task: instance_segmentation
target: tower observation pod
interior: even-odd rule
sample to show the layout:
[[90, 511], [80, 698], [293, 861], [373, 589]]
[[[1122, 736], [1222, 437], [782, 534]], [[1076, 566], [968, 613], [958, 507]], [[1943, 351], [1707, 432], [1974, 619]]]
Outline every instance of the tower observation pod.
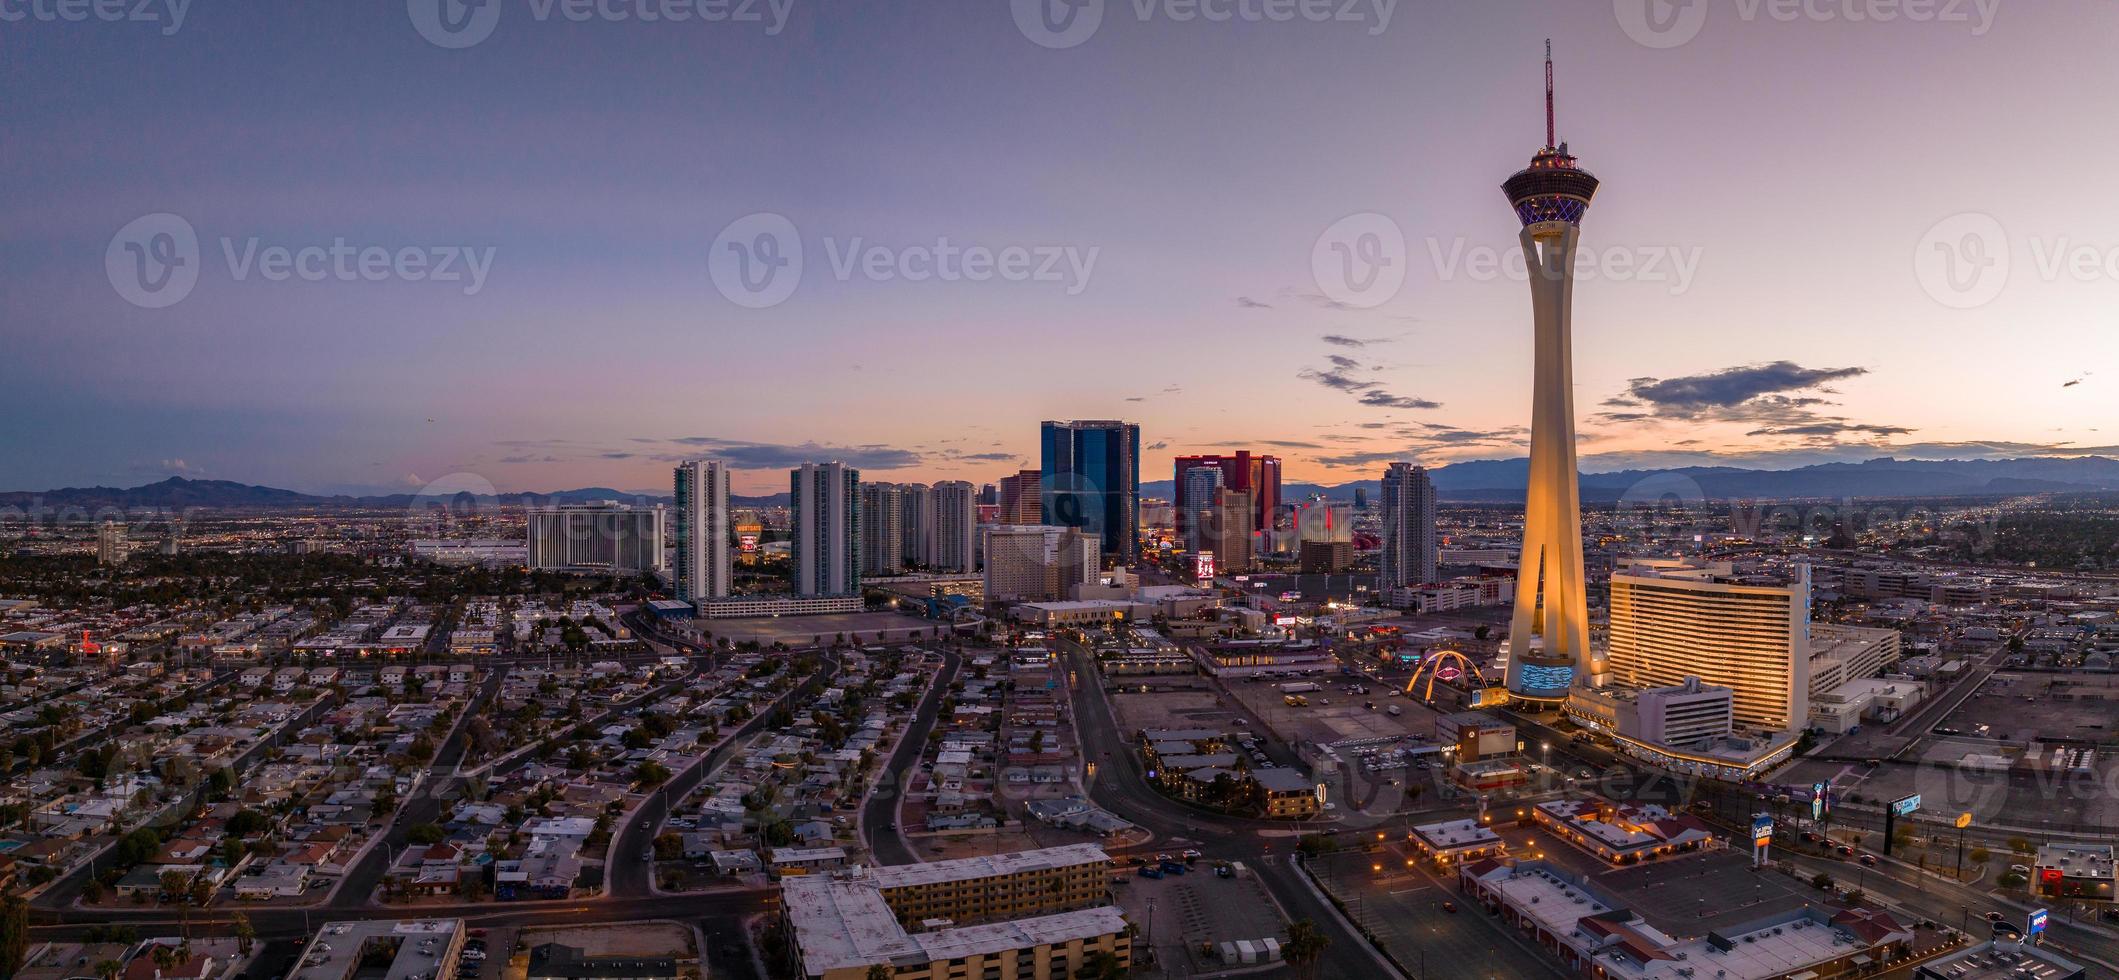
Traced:
[[1522, 225], [1519, 237], [1525, 256], [1535, 320], [1530, 465], [1522, 552], [1510, 632], [1506, 686], [1516, 700], [1548, 704], [1563, 701], [1572, 685], [1603, 686], [1605, 668], [1589, 648], [1572, 380], [1572, 298], [1574, 263], [1581, 221], [1597, 188], [1599, 180], [1582, 168], [1555, 135], [1553, 66], [1549, 39], [1546, 48], [1546, 141], [1527, 167], [1508, 178], [1502, 186]]

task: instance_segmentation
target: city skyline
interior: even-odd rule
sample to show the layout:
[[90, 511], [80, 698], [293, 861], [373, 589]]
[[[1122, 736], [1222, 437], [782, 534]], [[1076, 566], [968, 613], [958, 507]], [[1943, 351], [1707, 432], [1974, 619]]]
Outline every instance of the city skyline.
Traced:
[[[758, 27], [508, 21], [487, 41], [459, 51], [428, 43], [398, 9], [197, 12], [177, 31], [44, 23], [11, 66], [17, 123], [40, 150], [0, 157], [14, 239], [0, 289], [12, 344], [0, 408], [39, 421], [0, 438], [11, 489], [143, 483], [174, 474], [327, 492], [410, 492], [449, 474], [476, 473], [500, 490], [662, 486], [674, 461], [705, 454], [730, 460], [736, 493], [769, 492], [786, 466], [836, 458], [889, 481], [990, 480], [1036, 461], [1038, 418], [1142, 419], [1142, 472], [1161, 475], [1176, 455], [1240, 446], [1283, 456], [1291, 480], [1344, 483], [1400, 458], [1427, 464], [1522, 456], [1527, 415], [1513, 385], [1530, 363], [1517, 278], [1486, 264], [1510, 249], [1478, 189], [1519, 161], [1539, 92], [1524, 64], [1544, 35], [1561, 37], [1562, 111], [1617, 192], [1599, 208], [1600, 278], [1582, 283], [1579, 373], [1584, 469], [1711, 461], [1771, 468], [1876, 455], [1935, 458], [2100, 451], [2119, 396], [2097, 369], [2119, 346], [2100, 325], [2108, 242], [2053, 171], [2116, 148], [2091, 119], [2094, 95], [2058, 75], [2100, 32], [2052, 11], [2014, 7], [1976, 23], [1716, 19], [1682, 45], [1652, 47], [1606, 9], [1400, 11], [1391, 25], [1188, 23], [1115, 17], [1084, 45], [1051, 51], [1027, 40], [1007, 12], [795, 9], [777, 35]], [[266, 281], [258, 250], [339, 242], [393, 248], [492, 250], [474, 296], [469, 283]], [[903, 256], [946, 239], [961, 248], [1050, 247], [1087, 282], [908, 282], [833, 269], [857, 240]], [[812, 274], [787, 301], [754, 310], [725, 299], [706, 266], [719, 234], [770, 213], [799, 227]], [[180, 303], [146, 309], [114, 290], [105, 256], [136, 218], [181, 215], [199, 236], [200, 282]], [[1312, 264], [1335, 222], [1381, 214], [1406, 237], [1405, 282], [1379, 302], [1334, 295]], [[1992, 297], [1932, 280], [1922, 246], [1977, 240], [1990, 216], [2014, 269]], [[577, 368], [585, 350], [627, 365], [626, 385], [571, 384], [562, 403], [538, 387]], [[1730, 233], [1705, 220], [1732, 184], [1775, 203]], [[891, 411], [910, 377], [962, 380], [940, 411]], [[1885, 84], [1962, 96], [1878, 113], [1869, 94]], [[1965, 64], [2048, 93], [2035, 106], [1963, 79]], [[773, 397], [799, 371], [823, 383], [799, 412]], [[1179, 80], [1241, 65], [1231, 85], [1200, 93]], [[1051, 365], [1027, 376], [1015, 363], [1031, 336]], [[600, 198], [563, 193], [583, 172], [606, 175]], [[1940, 139], [1951, 167], [1901, 166]], [[946, 30], [968, 43], [937, 55], [918, 41]], [[709, 351], [725, 376], [687, 385]], [[977, 93], [938, 81], [969, 73], [992, 83]], [[752, 101], [700, 98], [742, 82]], [[276, 62], [291, 70], [273, 87], [254, 84]], [[93, 136], [113, 124], [139, 135], [118, 143]]]

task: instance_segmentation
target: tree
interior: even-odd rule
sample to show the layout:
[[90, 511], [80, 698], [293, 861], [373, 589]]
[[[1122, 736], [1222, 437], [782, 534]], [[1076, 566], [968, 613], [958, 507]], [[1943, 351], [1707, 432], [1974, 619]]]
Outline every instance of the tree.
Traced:
[[113, 959], [104, 959], [95, 965], [96, 974], [104, 980], [114, 980], [123, 972], [123, 963]]
[[670, 778], [671, 774], [665, 766], [653, 761], [644, 761], [637, 766], [634, 773], [635, 780], [643, 787], [659, 786]]
[[27, 952], [29, 938], [28, 903], [18, 895], [9, 895], [0, 904], [0, 972], [12, 978], [21, 968]]
[[1811, 884], [1821, 890], [1832, 888], [1833, 880], [1829, 874], [1820, 872], [1812, 877]]
[[249, 954], [254, 946], [256, 935], [255, 929], [246, 915], [239, 911], [232, 916], [232, 923], [234, 934], [237, 939], [239, 952], [245, 955]]
[[1985, 846], [1976, 846], [1969, 851], [1968, 856], [1972, 863], [1976, 865], [1983, 865], [1991, 859], [1991, 853]]
[[1299, 977], [1314, 978], [1323, 954], [1331, 940], [1309, 919], [1305, 918], [1290, 924], [1288, 941], [1283, 947], [1283, 954], [1289, 964], [1295, 968]]
[[444, 839], [445, 833], [439, 826], [429, 823], [422, 823], [409, 828], [407, 832], [407, 839], [410, 843], [426, 845], [432, 845], [440, 842]]
[[2027, 839], [2020, 836], [2008, 838], [2007, 845], [2014, 854], [2025, 855], [2032, 853], [2032, 843]]
[[891, 970], [886, 966], [881, 964], [870, 965], [865, 980], [892, 980], [893, 975]]
[[1074, 980], [1122, 980], [1127, 974], [1127, 970], [1113, 953], [1099, 949], [1088, 951], [1073, 974]]

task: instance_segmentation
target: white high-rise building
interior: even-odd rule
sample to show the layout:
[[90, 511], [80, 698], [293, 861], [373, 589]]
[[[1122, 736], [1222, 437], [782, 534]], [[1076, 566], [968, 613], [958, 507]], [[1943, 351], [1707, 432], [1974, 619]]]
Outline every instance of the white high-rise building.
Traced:
[[98, 565], [114, 566], [123, 564], [127, 559], [129, 552], [128, 530], [126, 526], [112, 521], [106, 521], [98, 527], [97, 546]]
[[1394, 462], [1388, 468], [1381, 482], [1380, 496], [1382, 525], [1378, 588], [1386, 590], [1414, 587], [1435, 581], [1437, 574], [1436, 492], [1431, 479], [1424, 468], [1405, 462]]
[[859, 596], [861, 583], [862, 513], [859, 471], [838, 462], [804, 464], [790, 473], [792, 516], [791, 550], [794, 593], [800, 596]]
[[659, 572], [665, 569], [664, 538], [667, 513], [661, 506], [636, 507], [613, 500], [530, 509], [527, 514], [527, 558], [532, 569], [625, 572]]
[[1546, 63], [1547, 141], [1528, 167], [1511, 176], [1502, 186], [1522, 226], [1518, 237], [1525, 256], [1535, 317], [1530, 456], [1524, 530], [1505, 684], [1516, 699], [1550, 704], [1563, 701], [1572, 685], [1602, 685], [1602, 669], [1590, 645], [1581, 528], [1572, 371], [1572, 284], [1581, 220], [1599, 184], [1556, 139], [1553, 120], [1552, 64], [1549, 43]]
[[1808, 724], [1810, 687], [1810, 581], [1808, 565], [1796, 565], [1792, 574], [1740, 574], [1727, 562], [1696, 564], [1675, 560], [1623, 560], [1611, 578], [1609, 661], [1610, 681], [1638, 688], [1678, 687], [1690, 678], [1733, 691], [1733, 717], [1738, 726], [1773, 731], [1795, 731]]
[[900, 498], [902, 557], [905, 563], [912, 566], [931, 569], [936, 563], [937, 532], [936, 497], [933, 489], [923, 484], [900, 484]]
[[985, 560], [984, 595], [990, 601], [1040, 601], [1068, 599], [1073, 586], [1095, 584], [1102, 566], [1097, 536], [1073, 528], [1035, 525], [988, 525], [983, 528]]
[[731, 527], [729, 507], [729, 472], [725, 464], [716, 460], [689, 460], [674, 470], [676, 589], [679, 598], [693, 603], [729, 596], [731, 580]]
[[867, 483], [860, 487], [861, 571], [868, 575], [894, 575], [904, 569], [904, 530], [901, 487], [891, 483]]
[[960, 481], [944, 481], [934, 485], [935, 523], [935, 555], [932, 565], [936, 571], [963, 573], [967, 574], [977, 570], [977, 545], [978, 491], [971, 483]]

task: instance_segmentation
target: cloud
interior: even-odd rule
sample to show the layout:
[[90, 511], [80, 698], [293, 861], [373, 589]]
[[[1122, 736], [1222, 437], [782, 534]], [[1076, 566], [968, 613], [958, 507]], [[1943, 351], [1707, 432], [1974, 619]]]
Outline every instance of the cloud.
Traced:
[[1812, 423], [1789, 426], [1762, 428], [1749, 431], [1746, 436], [1794, 436], [1820, 438], [1831, 438], [1853, 434], [1865, 434], [1875, 436], [1888, 436], [1909, 434], [1915, 430], [1903, 427], [1850, 422], [1838, 419], [1831, 419]]
[[1305, 368], [1298, 373], [1298, 378], [1316, 383], [1325, 387], [1352, 393], [1366, 391], [1380, 386], [1379, 382], [1359, 380], [1349, 377], [1340, 369], [1322, 370]]
[[1246, 296], [1239, 296], [1236, 300], [1236, 304], [1239, 308], [1252, 309], [1269, 309], [1273, 308], [1270, 304], [1259, 301]]
[[1379, 407], [1405, 409], [1434, 409], [1442, 407], [1440, 403], [1425, 399], [1406, 396], [1393, 395], [1382, 390], [1372, 390], [1364, 393], [1359, 400], [1361, 404], [1373, 407]]
[[1667, 379], [1637, 378], [1629, 382], [1627, 397], [1664, 409], [1682, 412], [1735, 407], [1768, 395], [1816, 390], [1832, 393], [1826, 384], [1868, 374], [1867, 368], [1806, 368], [1783, 359], [1772, 363], [1734, 367], [1713, 373]]
[[1673, 378], [1640, 377], [1630, 380], [1625, 391], [1602, 402], [1605, 407], [1624, 410], [1598, 413], [1592, 420], [1605, 424], [1651, 423], [1668, 421], [1748, 425], [1747, 438], [1795, 440], [1817, 449], [1852, 443], [1878, 447], [1885, 439], [1915, 431], [1896, 424], [1856, 421], [1817, 410], [1836, 403], [1822, 395], [1837, 394], [1831, 383], [1868, 375], [1868, 369], [1859, 367], [1809, 368], [1786, 359]]
[[1327, 360], [1336, 368], [1340, 370], [1355, 370], [1361, 367], [1360, 363], [1354, 359], [1343, 355], [1332, 354], [1327, 356]]
[[705, 451], [708, 455], [726, 461], [736, 469], [784, 469], [797, 467], [803, 463], [837, 461], [860, 469], [891, 470], [918, 466], [924, 459], [920, 454], [909, 450], [881, 445], [837, 446], [807, 442], [799, 444], [762, 443], [716, 437], [695, 436], [666, 440], [672, 443]]
[[1341, 347], [1360, 349], [1373, 344], [1383, 344], [1391, 342], [1399, 338], [1387, 337], [1359, 338], [1335, 334], [1328, 334], [1321, 338], [1325, 343]]

